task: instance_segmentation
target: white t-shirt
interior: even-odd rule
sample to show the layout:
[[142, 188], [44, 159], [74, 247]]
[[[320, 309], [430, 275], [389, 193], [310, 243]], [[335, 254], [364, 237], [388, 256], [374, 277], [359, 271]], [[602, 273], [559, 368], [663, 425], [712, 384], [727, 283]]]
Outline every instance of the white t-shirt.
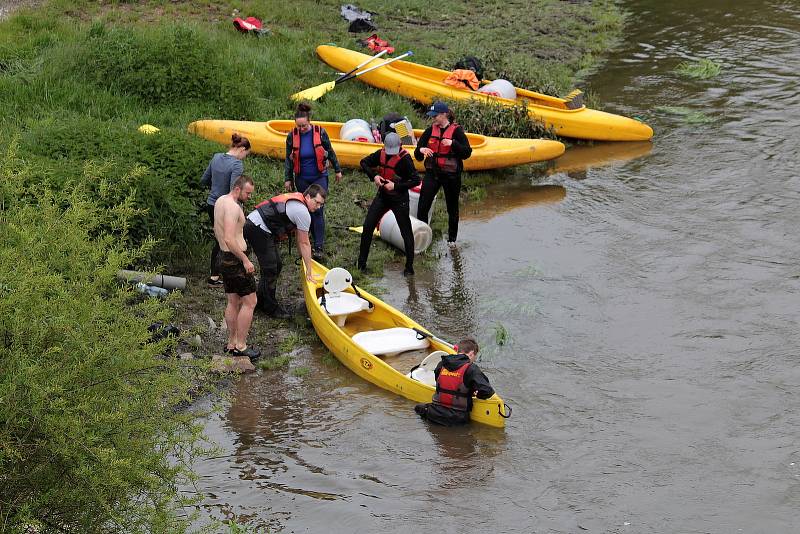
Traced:
[[[306, 232], [310, 231], [311, 217], [310, 213], [303, 202], [293, 199], [286, 201], [286, 214], [290, 221], [300, 230]], [[257, 209], [253, 211], [247, 217], [251, 222], [266, 232], [271, 233]]]

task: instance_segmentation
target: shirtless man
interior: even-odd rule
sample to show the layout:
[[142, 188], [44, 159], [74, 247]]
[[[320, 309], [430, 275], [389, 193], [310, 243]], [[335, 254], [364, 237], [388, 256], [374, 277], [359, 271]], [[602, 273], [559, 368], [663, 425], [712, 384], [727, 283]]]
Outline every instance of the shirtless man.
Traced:
[[214, 233], [222, 252], [220, 264], [227, 304], [224, 314], [228, 330], [228, 341], [226, 345], [226, 353], [233, 356], [248, 356], [251, 360], [260, 357], [260, 351], [248, 346], [246, 341], [257, 300], [253, 265], [247, 256], [247, 248], [243, 233], [245, 218], [241, 204], [249, 199], [254, 189], [253, 179], [242, 174], [234, 183], [230, 192], [218, 198], [214, 208]]

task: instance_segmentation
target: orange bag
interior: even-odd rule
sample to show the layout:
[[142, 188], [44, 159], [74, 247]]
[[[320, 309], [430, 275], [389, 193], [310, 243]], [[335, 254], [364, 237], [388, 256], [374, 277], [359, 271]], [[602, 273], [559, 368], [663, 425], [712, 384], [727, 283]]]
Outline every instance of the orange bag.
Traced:
[[445, 84], [464, 89], [477, 90], [480, 86], [480, 81], [477, 77], [475, 71], [464, 69], [456, 69], [450, 73], [444, 81]]

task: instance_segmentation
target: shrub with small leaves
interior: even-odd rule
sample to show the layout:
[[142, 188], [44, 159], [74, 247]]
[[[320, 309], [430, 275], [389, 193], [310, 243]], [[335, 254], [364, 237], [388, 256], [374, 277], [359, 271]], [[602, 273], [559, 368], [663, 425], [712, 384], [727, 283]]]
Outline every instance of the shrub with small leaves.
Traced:
[[66, 182], [56, 191], [30, 176], [28, 164], [16, 157], [14, 144], [0, 159], [0, 525], [21, 532], [32, 526], [47, 532], [124, 532], [181, 530], [176, 511], [183, 501], [175, 488], [191, 479], [188, 463], [198, 452], [200, 429], [193, 414], [175, 408], [189, 399], [189, 390], [204, 382], [204, 370], [195, 363], [163, 356], [176, 342], [171, 336], [151, 344], [148, 326], [156, 321], [169, 322], [171, 312], [167, 302], [145, 298], [116, 282], [116, 272], [147, 252], [152, 242], [131, 250], [124, 239], [137, 212], [127, 183], [109, 180], [100, 172], [93, 190], [81, 179]]
[[497, 137], [520, 138], [556, 138], [555, 134], [541, 122], [531, 117], [525, 104], [510, 106], [474, 99], [447, 103], [455, 115], [458, 123], [468, 132]]

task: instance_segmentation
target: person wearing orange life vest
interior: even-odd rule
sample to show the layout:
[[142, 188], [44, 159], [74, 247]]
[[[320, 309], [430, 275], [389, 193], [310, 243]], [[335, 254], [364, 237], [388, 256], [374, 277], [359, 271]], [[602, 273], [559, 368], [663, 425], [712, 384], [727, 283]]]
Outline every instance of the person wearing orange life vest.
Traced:
[[[311, 108], [307, 103], [299, 103], [295, 115], [295, 127], [286, 137], [286, 153], [284, 169], [286, 191], [305, 191], [311, 184], [318, 184], [327, 192], [329, 188], [328, 175], [328, 164], [332, 166], [335, 172], [335, 179], [338, 184], [342, 177], [341, 169], [327, 132], [321, 127], [310, 122]], [[316, 259], [321, 259], [323, 254], [325, 223], [323, 208], [312, 213], [313, 254]]]
[[408, 190], [419, 183], [419, 178], [410, 155], [402, 146], [400, 136], [393, 132], [386, 135], [383, 148], [363, 158], [360, 163], [361, 167], [377, 188], [377, 193], [370, 206], [363, 225], [359, 255], [357, 265], [360, 270], [365, 270], [374, 229], [383, 216], [391, 210], [394, 214], [403, 239], [406, 258], [404, 276], [413, 276], [414, 246], [414, 238], [409, 213], [409, 197]]
[[422, 418], [437, 424], [448, 426], [465, 424], [469, 422], [473, 393], [480, 399], [488, 399], [495, 393], [484, 373], [474, 362], [479, 350], [477, 342], [470, 338], [466, 338], [455, 346], [459, 353], [444, 355], [434, 371], [436, 378], [436, 390], [430, 403], [416, 405], [415, 410]]
[[312, 253], [309, 235], [312, 214], [323, 207], [328, 193], [318, 184], [312, 184], [302, 193], [295, 192], [278, 195], [260, 203], [247, 216], [243, 231], [244, 236], [256, 255], [260, 270], [260, 278], [257, 290], [257, 307], [274, 318], [287, 318], [291, 316], [290, 312], [278, 302], [276, 296], [277, 280], [282, 268], [282, 263], [276, 242], [286, 239], [290, 233], [295, 232], [298, 250], [306, 267], [307, 279], [313, 282]]
[[463, 161], [471, 156], [472, 150], [464, 130], [453, 121], [453, 117], [446, 103], [437, 100], [429, 109], [426, 116], [433, 118], [433, 124], [424, 131], [419, 140], [414, 153], [416, 160], [425, 162], [425, 173], [421, 189], [418, 207], [417, 218], [424, 222], [429, 223], [429, 211], [433, 201], [440, 188], [444, 189], [445, 198], [448, 215], [448, 244], [454, 244], [457, 237], [459, 218], [459, 198], [461, 187], [461, 173], [463, 169]]

